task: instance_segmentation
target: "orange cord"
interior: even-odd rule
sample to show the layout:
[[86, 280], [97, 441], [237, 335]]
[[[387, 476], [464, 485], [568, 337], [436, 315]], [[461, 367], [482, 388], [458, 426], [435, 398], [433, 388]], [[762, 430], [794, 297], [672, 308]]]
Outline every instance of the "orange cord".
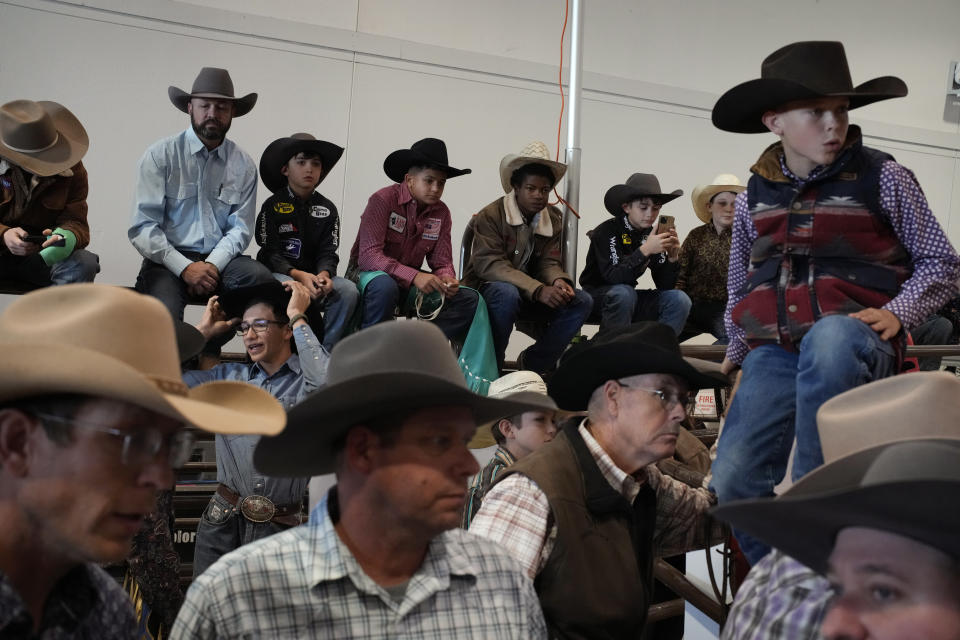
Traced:
[[[569, 12], [569, 0], [565, 0], [565, 12], [563, 25], [560, 42], [560, 62], [558, 70], [558, 83], [561, 99], [561, 107], [558, 122], [558, 128], [556, 148], [556, 161], [559, 162], [559, 150], [563, 119], [565, 108], [565, 96], [563, 88], [562, 74], [563, 58], [563, 47]], [[554, 192], [558, 200], [549, 204], [554, 204], [563, 203], [579, 220], [580, 215], [559, 193], [554, 185]]]

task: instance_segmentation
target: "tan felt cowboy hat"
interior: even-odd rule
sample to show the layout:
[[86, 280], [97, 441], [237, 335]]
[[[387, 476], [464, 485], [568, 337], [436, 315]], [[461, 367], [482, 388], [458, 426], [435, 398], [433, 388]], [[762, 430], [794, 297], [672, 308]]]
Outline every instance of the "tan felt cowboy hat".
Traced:
[[960, 559], [960, 509], [956, 508], [960, 487], [960, 379], [942, 372], [920, 372], [891, 377], [850, 390], [824, 403], [816, 417], [826, 464], [803, 477], [780, 497], [735, 501], [713, 509], [716, 516], [754, 535], [823, 574], [838, 531], [848, 527], [876, 528], [917, 540]]
[[449, 165], [446, 146], [443, 140], [432, 138], [425, 138], [416, 142], [408, 149], [400, 149], [389, 154], [384, 161], [383, 167], [386, 174], [391, 180], [398, 183], [403, 181], [406, 174], [410, 167], [419, 165], [435, 167], [445, 172], [448, 179], [472, 173], [472, 169], [457, 169]]
[[719, 193], [730, 192], [737, 194], [747, 189], [734, 174], [718, 174], [710, 184], [702, 184], [695, 187], [691, 197], [695, 213], [700, 220], [706, 223], [711, 222], [712, 216], [709, 210], [710, 200]]
[[335, 464], [334, 444], [353, 426], [368, 420], [419, 408], [457, 406], [470, 408], [477, 425], [500, 417], [538, 409], [539, 405], [526, 402], [489, 398], [471, 392], [443, 333], [432, 322], [404, 321], [382, 323], [349, 336], [338, 343], [331, 356], [328, 371], [327, 386], [317, 391], [289, 412], [287, 429], [278, 436], [261, 439], [255, 451], [254, 462], [257, 469], [266, 474], [280, 476], [307, 476], [333, 472]]
[[277, 434], [286, 423], [283, 408], [269, 393], [243, 382], [212, 382], [190, 389], [182, 382], [174, 324], [167, 309], [156, 299], [118, 287], [95, 284], [72, 284], [36, 290], [15, 300], [0, 316], [0, 350], [4, 355], [0, 376], [0, 401], [62, 393], [89, 395], [126, 402], [214, 433], [239, 434]]
[[528, 164], [543, 164], [553, 173], [555, 186], [566, 173], [567, 165], [553, 160], [546, 145], [539, 141], [534, 141], [525, 146], [518, 154], [508, 154], [502, 158], [499, 169], [502, 186], [506, 194], [512, 191], [511, 178], [514, 171]]
[[85, 129], [76, 117], [67, 109], [56, 102], [44, 101], [16, 100], [0, 106], [0, 157], [40, 177], [51, 176], [62, 172], [78, 163], [88, 150], [89, 142]]
[[240, 117], [251, 111], [257, 101], [258, 93], [250, 93], [240, 98], [235, 97], [233, 83], [228, 71], [220, 68], [203, 67], [196, 78], [189, 94], [174, 86], [168, 87], [168, 96], [172, 103], [180, 110], [187, 113], [189, 101], [195, 97], [233, 100], [235, 105], [233, 117]]
[[317, 139], [309, 133], [295, 133], [288, 137], [278, 139], [270, 143], [262, 154], [259, 167], [261, 178], [265, 186], [273, 193], [277, 192], [287, 184], [287, 177], [282, 174], [281, 168], [287, 164], [291, 158], [302, 152], [318, 155], [321, 160], [321, 173], [318, 184], [323, 181], [342, 156], [344, 148], [330, 142]]
[[610, 215], [619, 216], [625, 215], [622, 205], [647, 196], [661, 205], [671, 201], [684, 193], [681, 189], [677, 189], [670, 193], [663, 193], [658, 180], [654, 174], [634, 173], [622, 184], [615, 185], [609, 188], [604, 197], [604, 204]]
[[804, 41], [786, 45], [766, 57], [761, 66], [761, 77], [735, 86], [722, 95], [713, 107], [712, 122], [718, 129], [739, 133], [763, 133], [769, 131], [760, 118], [765, 112], [776, 109], [792, 101], [829, 97], [848, 97], [850, 110], [875, 102], [907, 95], [907, 87], [901, 79], [893, 76], [878, 77], [853, 87], [843, 43], [827, 41]]

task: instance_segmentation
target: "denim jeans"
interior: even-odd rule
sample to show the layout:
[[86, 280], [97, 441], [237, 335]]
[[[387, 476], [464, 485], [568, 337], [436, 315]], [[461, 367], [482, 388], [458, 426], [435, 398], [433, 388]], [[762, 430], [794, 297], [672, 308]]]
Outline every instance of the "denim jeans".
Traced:
[[[842, 315], [833, 315], [818, 320], [800, 342], [798, 353], [789, 352], [777, 345], [763, 345], [750, 351], [743, 362], [742, 378], [720, 435], [711, 486], [721, 502], [773, 495], [774, 487], [783, 480], [791, 449], [796, 438], [792, 477], [795, 481], [824, 462], [816, 423], [816, 412], [825, 401], [845, 391], [895, 373], [896, 357], [893, 347], [862, 321]], [[754, 565], [770, 550], [766, 544], [736, 529], [734, 533], [749, 562]]]
[[85, 249], [74, 250], [67, 258], [48, 267], [39, 255], [21, 256], [6, 255], [0, 258], [0, 276], [4, 279], [23, 281], [38, 286], [59, 285], [83, 282], [92, 282], [100, 269], [98, 255]]
[[517, 318], [545, 323], [545, 330], [536, 342], [523, 353], [525, 368], [542, 373], [552, 370], [563, 351], [578, 332], [589, 315], [593, 305], [592, 297], [584, 291], [575, 288], [575, 298], [563, 307], [552, 309], [541, 303], [525, 300], [517, 287], [508, 282], [485, 282], [479, 289], [487, 304], [498, 367], [502, 371], [507, 344]]
[[703, 333], [711, 333], [716, 339], [715, 344], [728, 344], [724, 322], [725, 302], [709, 300], [692, 300], [692, 304], [681, 340]]
[[[316, 335], [322, 338], [321, 345], [330, 353], [337, 342], [342, 338], [348, 322], [350, 321], [359, 302], [359, 292], [355, 283], [339, 276], [332, 277], [333, 287], [332, 291], [325, 297], [312, 302], [307, 312], [311, 327]], [[274, 273], [274, 277], [281, 282], [294, 279], [289, 275]]]
[[241, 546], [290, 528], [272, 521], [257, 523], [247, 520], [238, 510], [219, 494], [214, 494], [207, 506], [198, 524], [193, 562], [193, 577], [196, 578], [223, 555]]
[[[633, 286], [621, 284], [591, 288], [589, 292], [593, 297], [594, 305], [601, 315], [600, 331], [604, 331], [627, 326], [636, 321], [645, 320], [655, 320], [667, 325], [679, 336], [686, 322], [692, 302], [685, 292], [673, 289], [663, 290], [636, 290]], [[656, 311], [654, 315], [652, 301], [656, 297]]]

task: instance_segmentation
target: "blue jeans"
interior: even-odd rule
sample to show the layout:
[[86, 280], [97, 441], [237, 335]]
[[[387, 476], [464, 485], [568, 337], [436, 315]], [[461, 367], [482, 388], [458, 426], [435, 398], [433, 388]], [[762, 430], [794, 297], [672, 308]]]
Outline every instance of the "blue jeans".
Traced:
[[[644, 320], [654, 320], [667, 325], [679, 336], [686, 322], [691, 306], [691, 300], [684, 291], [672, 289], [662, 290], [636, 290], [632, 285], [616, 284], [589, 289], [601, 317], [600, 330], [604, 331], [627, 326], [634, 322]], [[652, 306], [655, 298], [656, 306]]]
[[100, 269], [98, 255], [85, 249], [79, 249], [72, 252], [67, 258], [48, 267], [39, 255], [21, 256], [5, 255], [0, 261], [0, 278], [26, 282], [38, 286], [60, 285], [83, 282], [92, 282]]
[[546, 327], [535, 343], [523, 352], [525, 368], [542, 373], [552, 370], [563, 351], [578, 332], [589, 315], [593, 305], [592, 297], [584, 291], [575, 288], [575, 298], [563, 307], [552, 309], [541, 303], [525, 300], [517, 287], [508, 282], [485, 282], [479, 289], [487, 304], [498, 367], [502, 371], [508, 341], [517, 318], [545, 323]]
[[[387, 275], [380, 275], [369, 281], [364, 289], [362, 302], [361, 329], [395, 318], [394, 313], [401, 298], [405, 302], [409, 290], [401, 288], [393, 278]], [[446, 335], [447, 339], [462, 344], [475, 315], [479, 297], [475, 291], [461, 288], [454, 296], [445, 299], [439, 315], [431, 321]], [[405, 308], [401, 312], [409, 312]]]
[[[326, 297], [312, 301], [307, 313], [311, 327], [317, 336], [322, 336], [322, 346], [330, 353], [337, 342], [341, 339], [348, 323], [351, 319], [359, 302], [359, 292], [355, 283], [339, 276], [332, 277], [333, 289]], [[274, 273], [274, 277], [281, 282], [294, 279], [289, 275]]]
[[[794, 438], [796, 443], [792, 472], [795, 481], [824, 462], [816, 422], [816, 412], [825, 401], [845, 391], [895, 373], [896, 355], [893, 346], [863, 322], [843, 315], [833, 315], [818, 320], [800, 342], [799, 353], [789, 352], [777, 345], [764, 345], [751, 350], [743, 362], [742, 378], [720, 435], [711, 486], [721, 502], [773, 495], [774, 487], [783, 480]], [[770, 550], [768, 545], [736, 529], [734, 533], [749, 562], [754, 565]]]
[[289, 527], [271, 521], [259, 523], [252, 522], [240, 514], [239, 510], [218, 494], [214, 494], [207, 506], [198, 524], [196, 536], [193, 563], [193, 577], [196, 578], [223, 555], [241, 546], [285, 530]]

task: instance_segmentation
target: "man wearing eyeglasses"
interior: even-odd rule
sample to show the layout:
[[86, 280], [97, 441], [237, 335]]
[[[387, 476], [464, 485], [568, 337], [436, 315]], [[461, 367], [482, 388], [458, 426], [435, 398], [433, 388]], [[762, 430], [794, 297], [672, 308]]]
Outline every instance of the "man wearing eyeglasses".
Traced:
[[[173, 470], [191, 455], [193, 438], [184, 426], [225, 433], [278, 433], [286, 423], [282, 409], [268, 393], [234, 382], [217, 382], [198, 394], [182, 384], [174, 328], [166, 309], [157, 300], [121, 288], [90, 284], [72, 284], [32, 292], [15, 300], [0, 317], [0, 351], [5, 355], [0, 377], [0, 548], [0, 638], [97, 638], [106, 640], [137, 637], [134, 613], [129, 597], [97, 564], [124, 559], [145, 515], [153, 510], [156, 491], [173, 485]], [[50, 336], [69, 337], [53, 344]]]
[[[208, 370], [186, 372], [183, 377], [188, 386], [193, 387], [213, 380], [235, 380], [257, 386], [269, 392], [288, 410], [325, 383], [329, 356], [310, 327], [305, 313], [312, 301], [309, 291], [297, 281], [274, 282], [225, 293], [210, 299], [198, 329], [206, 339], [233, 330], [242, 338], [249, 363], [222, 363]], [[240, 546], [302, 523], [301, 502], [309, 481], [308, 477], [284, 478], [268, 477], [254, 469], [253, 452], [259, 438], [255, 436], [218, 436], [215, 442], [219, 485], [198, 523], [192, 574], [198, 576], [222, 555]], [[291, 338], [296, 345], [298, 353], [292, 353]]]
[[569, 423], [554, 439], [504, 471], [486, 495], [469, 531], [499, 543], [519, 561], [535, 584], [552, 637], [577, 638], [641, 637], [650, 600], [654, 559], [705, 546], [724, 537], [723, 527], [712, 522], [706, 512], [714, 501], [706, 489], [694, 489], [660, 473], [654, 463], [674, 454], [681, 423], [700, 388], [727, 385], [722, 376], [702, 373], [682, 358], [675, 334], [666, 324], [642, 322], [609, 332], [564, 358], [549, 384], [549, 392], [562, 410], [588, 410], [588, 418], [578, 425]]

